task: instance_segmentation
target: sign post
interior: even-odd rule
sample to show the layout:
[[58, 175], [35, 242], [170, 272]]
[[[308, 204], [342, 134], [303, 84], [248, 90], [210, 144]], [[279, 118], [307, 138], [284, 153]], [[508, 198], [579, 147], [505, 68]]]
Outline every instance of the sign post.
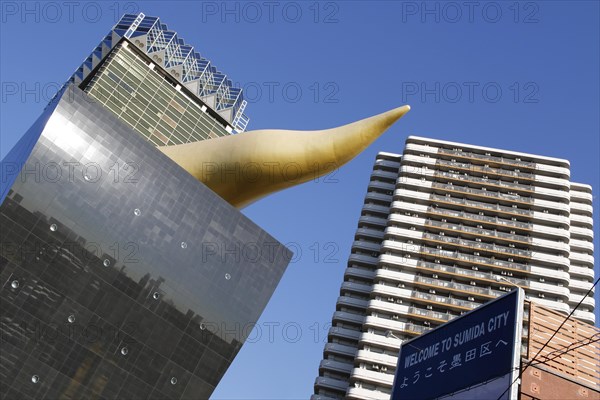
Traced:
[[420, 336], [402, 343], [400, 351], [391, 400], [420, 399], [471, 399], [516, 400], [518, 396], [518, 385], [513, 383], [519, 375], [524, 293], [522, 289], [516, 289]]

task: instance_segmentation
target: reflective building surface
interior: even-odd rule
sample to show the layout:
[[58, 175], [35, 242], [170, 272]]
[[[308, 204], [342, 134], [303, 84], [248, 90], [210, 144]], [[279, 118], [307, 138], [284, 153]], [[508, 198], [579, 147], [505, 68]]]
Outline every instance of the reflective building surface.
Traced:
[[68, 399], [199, 399], [209, 397], [252, 329], [271, 296], [290, 259], [290, 252], [246, 217], [182, 169], [111, 112], [72, 84], [47, 107], [44, 113], [2, 163], [0, 262], [0, 314], [2, 349], [0, 353], [0, 398], [5, 399], [63, 398]]

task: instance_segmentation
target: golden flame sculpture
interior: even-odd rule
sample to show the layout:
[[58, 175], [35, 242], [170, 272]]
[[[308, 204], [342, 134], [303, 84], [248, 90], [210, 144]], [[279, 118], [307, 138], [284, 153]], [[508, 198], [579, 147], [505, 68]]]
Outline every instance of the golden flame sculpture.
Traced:
[[267, 195], [317, 178], [327, 174], [347, 163], [365, 149], [393, 124], [410, 110], [410, 106], [402, 106], [372, 117], [331, 129], [311, 131], [275, 130], [257, 130], [187, 144], [157, 147], [167, 156], [235, 207], [242, 208]]

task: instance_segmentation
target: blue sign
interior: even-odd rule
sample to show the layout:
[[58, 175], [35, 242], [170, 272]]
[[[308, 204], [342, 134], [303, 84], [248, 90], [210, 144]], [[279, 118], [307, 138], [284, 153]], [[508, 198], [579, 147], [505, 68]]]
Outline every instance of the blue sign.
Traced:
[[468, 313], [414, 339], [405, 342], [401, 345], [391, 400], [417, 399], [421, 400], [438, 398], [516, 371], [518, 364], [520, 349], [520, 335], [522, 319], [522, 305], [521, 290], [515, 290], [473, 310]]

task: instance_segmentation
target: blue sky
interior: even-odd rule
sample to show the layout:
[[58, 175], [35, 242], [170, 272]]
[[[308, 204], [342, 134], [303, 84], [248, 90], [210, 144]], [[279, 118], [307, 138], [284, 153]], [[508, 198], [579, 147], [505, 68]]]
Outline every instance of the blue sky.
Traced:
[[[311, 393], [360, 211], [375, 154], [379, 151], [402, 152], [405, 137], [412, 134], [570, 159], [572, 180], [595, 186], [594, 207], [599, 211], [600, 41], [598, 1], [477, 2], [470, 8], [462, 2], [409, 1], [279, 2], [72, 2], [1, 2], [0, 68], [1, 98], [0, 153], [3, 157], [35, 120], [60, 83], [66, 80], [125, 11], [156, 15], [247, 91], [250, 128], [320, 129], [340, 125], [409, 103], [413, 110], [366, 151], [326, 180], [322, 179], [273, 195], [245, 209], [244, 213], [297, 253], [251, 336], [214, 393], [214, 398], [307, 398]], [[595, 235], [598, 239], [598, 211], [595, 217]]]

